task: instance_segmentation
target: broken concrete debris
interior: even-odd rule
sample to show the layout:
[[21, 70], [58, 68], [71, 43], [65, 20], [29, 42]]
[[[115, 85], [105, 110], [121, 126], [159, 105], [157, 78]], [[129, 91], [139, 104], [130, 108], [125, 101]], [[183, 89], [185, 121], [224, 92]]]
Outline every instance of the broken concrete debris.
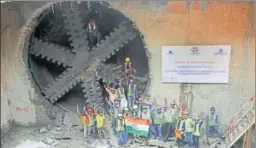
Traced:
[[40, 131], [38, 132], [43, 133], [47, 131], [47, 127], [44, 127], [38, 130]]

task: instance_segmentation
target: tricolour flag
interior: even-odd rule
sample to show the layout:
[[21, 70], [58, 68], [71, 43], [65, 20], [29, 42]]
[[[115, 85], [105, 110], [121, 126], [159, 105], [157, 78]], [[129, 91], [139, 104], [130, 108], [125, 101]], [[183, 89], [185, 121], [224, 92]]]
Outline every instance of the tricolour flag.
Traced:
[[141, 119], [128, 117], [127, 119], [126, 117], [126, 128], [127, 132], [133, 134], [137, 136], [143, 136], [147, 137], [148, 135], [149, 128], [150, 122], [149, 120], [145, 119]]

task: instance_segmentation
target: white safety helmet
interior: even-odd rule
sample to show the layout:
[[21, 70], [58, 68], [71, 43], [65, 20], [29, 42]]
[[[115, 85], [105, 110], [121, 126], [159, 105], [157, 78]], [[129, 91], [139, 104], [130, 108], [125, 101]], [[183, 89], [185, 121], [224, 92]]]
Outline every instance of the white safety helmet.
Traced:
[[133, 109], [137, 109], [139, 107], [137, 105], [133, 105]]
[[123, 115], [120, 113], [119, 112], [118, 117], [121, 117]]
[[127, 108], [123, 109], [126, 111], [129, 111], [129, 109]]

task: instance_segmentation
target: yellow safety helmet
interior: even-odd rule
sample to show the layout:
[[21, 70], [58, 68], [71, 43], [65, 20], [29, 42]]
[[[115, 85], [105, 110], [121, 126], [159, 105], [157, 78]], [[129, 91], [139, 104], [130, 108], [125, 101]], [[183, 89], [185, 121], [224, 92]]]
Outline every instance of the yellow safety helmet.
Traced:
[[128, 57], [126, 57], [125, 60], [125, 62], [130, 62], [130, 58]]

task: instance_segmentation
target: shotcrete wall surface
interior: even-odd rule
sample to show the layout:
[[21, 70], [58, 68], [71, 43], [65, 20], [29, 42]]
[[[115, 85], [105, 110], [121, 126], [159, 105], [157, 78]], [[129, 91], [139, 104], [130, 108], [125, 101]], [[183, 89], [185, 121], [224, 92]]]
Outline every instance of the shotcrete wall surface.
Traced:
[[[206, 114], [211, 106], [215, 106], [221, 117], [221, 121], [226, 124], [232, 115], [236, 113], [242, 103], [246, 100], [255, 95], [255, 43], [254, 45], [255, 35], [252, 29], [251, 39], [247, 40], [246, 34], [249, 29], [248, 25], [249, 21], [255, 25], [254, 15], [248, 19], [249, 2], [209, 2], [207, 10], [200, 10], [200, 2], [194, 2], [190, 11], [187, 11], [185, 2], [152, 3], [150, 2], [144, 3], [137, 1], [135, 2], [110, 2], [111, 4], [135, 22], [139, 29], [144, 35], [149, 50], [151, 54], [150, 63], [150, 73], [151, 77], [150, 90], [150, 94], [158, 99], [159, 103], [163, 103], [165, 96], [169, 100], [178, 100], [182, 93], [180, 89], [180, 84], [165, 84], [161, 83], [161, 45], [209, 45], [232, 44], [232, 49], [230, 71], [230, 84], [192, 84], [194, 96], [192, 106], [193, 110], [193, 114], [198, 115], [199, 113]], [[1, 91], [1, 128], [8, 128], [8, 123], [12, 121], [21, 125], [44, 124], [47, 120], [45, 104], [48, 105], [48, 102], [40, 96], [39, 92], [34, 85], [34, 81], [27, 69], [26, 53], [23, 55], [26, 37], [29, 33], [25, 32], [30, 30], [28, 26], [29, 22], [39, 12], [46, 3], [42, 2], [12, 2], [10, 3], [1, 4]], [[243, 65], [248, 65], [248, 68], [244, 68]], [[248, 48], [245, 46], [247, 42]]]

